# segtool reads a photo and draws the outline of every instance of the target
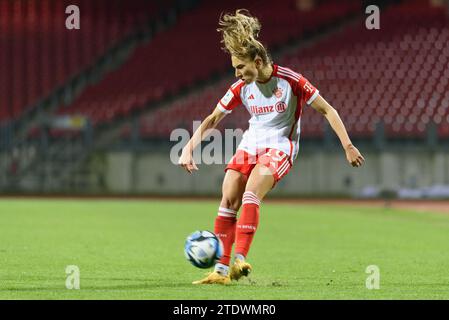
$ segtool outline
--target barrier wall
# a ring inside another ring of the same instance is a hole
[[[360,168],[353,168],[347,162],[343,151],[311,151],[303,150],[296,160],[294,166],[289,173],[276,187],[270,194],[281,196],[308,195],[313,196],[317,195],[368,196],[375,190],[382,191],[405,189],[416,190],[437,185],[449,185],[449,152],[440,150],[434,152],[412,151],[401,151],[363,152],[366,159],[365,165]],[[107,153],[106,160],[105,180],[108,191],[116,193],[148,193],[182,195],[192,194],[205,195],[220,195],[224,172],[224,165],[213,164],[209,165],[202,164],[198,166],[199,170],[190,175],[179,167],[171,163],[168,152],[148,152],[134,153],[117,151]]]

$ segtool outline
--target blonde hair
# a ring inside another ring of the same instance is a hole
[[[222,33],[222,38],[221,43],[225,44],[222,49],[231,55],[243,60],[250,59],[252,62],[259,55],[265,65],[271,63],[272,61],[265,47],[258,39],[259,33],[261,29],[261,25],[258,19],[250,15],[249,11],[245,9],[239,9],[233,14],[221,14],[219,21],[219,27],[217,31]]]

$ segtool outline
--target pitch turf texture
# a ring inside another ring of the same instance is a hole
[[[228,286],[195,286],[190,283],[204,276],[204,270],[196,269],[185,260],[183,253],[184,240],[188,234],[197,229],[212,229],[218,201],[164,201],[76,200],[4,200],[0,201],[0,299],[449,299],[449,215],[438,213],[419,213],[405,210],[337,205],[312,205],[280,203],[264,203],[261,208],[260,225],[248,258],[255,269],[249,278]],[[67,290],[66,285],[66,265],[77,265],[80,270],[80,290]],[[376,264],[380,270],[380,290],[366,289],[366,267]]]

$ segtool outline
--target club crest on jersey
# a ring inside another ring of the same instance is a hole
[[[278,113],[284,113],[287,108],[287,107],[286,103],[285,103],[281,101],[276,103],[275,108]]]
[[[281,88],[276,88],[273,90],[273,94],[277,97],[275,98],[281,98],[282,96],[283,91],[282,90]]]

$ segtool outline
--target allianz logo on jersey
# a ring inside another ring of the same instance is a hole
[[[285,112],[287,108],[287,104],[282,101],[278,101],[275,105],[263,106],[249,106],[251,113],[257,115],[270,113],[274,112],[281,113]]]

